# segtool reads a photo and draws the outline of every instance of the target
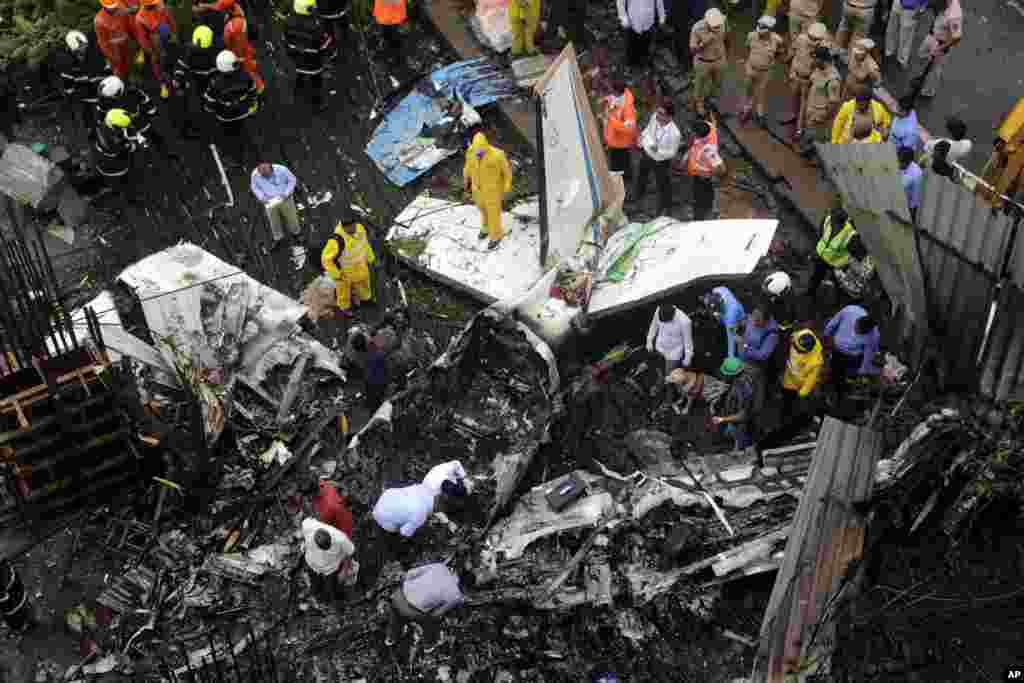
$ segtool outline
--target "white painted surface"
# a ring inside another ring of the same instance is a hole
[[[659,293],[698,278],[715,275],[745,274],[751,272],[768,249],[778,224],[778,220],[727,220],[685,223],[665,217],[654,220],[663,229],[640,242],[640,248],[633,267],[620,283],[601,282],[608,268],[628,245],[628,238],[641,228],[641,224],[631,224],[610,238],[598,265],[598,283],[592,295],[589,312],[596,315]]]
[[[579,72],[573,60],[565,59],[558,66],[543,92],[543,135],[545,170],[546,174],[548,223],[550,228],[549,264],[575,255],[590,220],[597,214],[601,204],[600,192],[590,160],[595,153],[605,154],[603,150],[590,150],[584,135],[583,119],[579,110],[575,76]],[[584,101],[587,94],[580,93]]]
[[[507,235],[493,252],[487,249],[488,241],[477,238],[483,224],[478,210],[473,204],[460,204],[423,195],[417,198],[403,210],[388,233],[387,240],[417,239],[425,242],[426,247],[419,256],[405,255],[431,271],[460,283],[485,301],[517,299],[527,294],[543,273],[539,261],[539,204],[535,199],[503,213],[503,224]]]

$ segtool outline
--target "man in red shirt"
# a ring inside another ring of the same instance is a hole
[[[333,483],[322,478],[319,482],[319,492],[314,501],[314,507],[318,520],[323,523],[331,525],[343,532],[351,539],[353,534],[353,517],[347,503],[347,498],[341,497]]]

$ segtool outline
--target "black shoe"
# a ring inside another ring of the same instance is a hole
[[[500,243],[500,241],[490,241],[487,248],[490,252],[495,250],[499,247]]]
[[[481,232],[479,233],[478,234],[478,239],[482,240],[487,238],[489,233],[485,232]]]

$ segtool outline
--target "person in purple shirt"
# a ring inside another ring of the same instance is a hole
[[[915,99],[912,94],[905,96],[899,100],[900,115],[894,119],[890,131],[890,141],[899,148],[909,148],[916,153],[921,147],[920,129],[915,107]]]
[[[779,341],[779,330],[776,321],[767,315],[763,306],[757,306],[750,314],[744,329],[739,358],[745,362],[755,364],[768,371]]]
[[[824,336],[833,338],[833,349],[830,362],[831,382],[836,390],[840,405],[845,394],[847,379],[857,375],[877,376],[880,370],[874,361],[880,345],[880,334],[876,321],[861,306],[849,305],[839,311],[825,326]]]
[[[915,161],[915,153],[911,148],[901,147],[897,150],[901,177],[901,180],[912,220],[916,222],[917,218],[917,211],[921,202],[923,171]]]

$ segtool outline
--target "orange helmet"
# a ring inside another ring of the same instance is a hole
[[[123,7],[121,0],[100,0],[101,6],[106,9],[119,9]]]
[[[162,4],[162,0],[142,0],[142,7],[156,7]]]

